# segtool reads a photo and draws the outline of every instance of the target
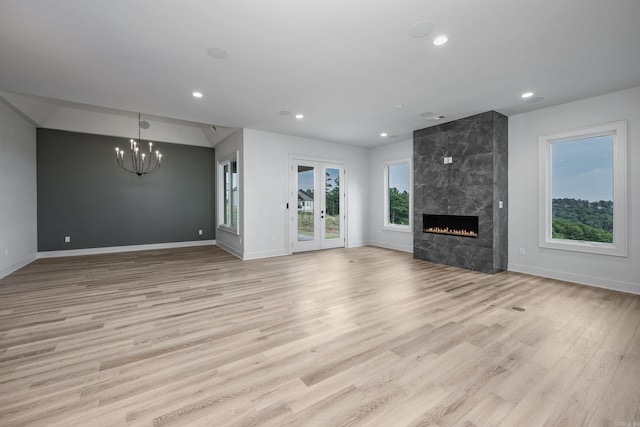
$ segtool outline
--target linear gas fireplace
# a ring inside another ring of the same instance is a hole
[[[423,232],[428,233],[452,235],[473,238],[479,238],[479,223],[478,216],[446,215],[435,215],[423,214]]]

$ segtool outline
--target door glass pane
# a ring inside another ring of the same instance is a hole
[[[325,175],[325,239],[335,239],[340,238],[340,170],[332,168],[325,168]]]
[[[298,193],[297,197],[298,203],[298,242],[314,241],[314,167],[298,165],[298,174],[297,178],[298,186]]]

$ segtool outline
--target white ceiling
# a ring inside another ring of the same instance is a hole
[[[411,132],[437,123],[419,115],[427,111],[446,116],[447,121],[493,109],[509,115],[640,85],[640,0],[233,0],[223,1],[201,0],[1,0],[0,5],[0,90],[23,94],[233,128],[244,127],[370,147],[395,139],[379,137],[381,131],[397,136],[395,140],[410,138]],[[436,29],[426,38],[413,38],[408,33],[412,25],[421,20],[431,21]],[[228,59],[216,59],[206,53],[210,47],[223,47],[229,54]],[[434,36],[445,32],[451,41],[440,48],[430,44]],[[519,95],[528,90],[545,99],[534,103],[524,102]],[[306,115],[303,120],[278,114],[282,109]],[[194,89],[205,93],[201,100],[191,97]]]

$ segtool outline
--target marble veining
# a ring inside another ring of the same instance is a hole
[[[415,131],[413,148],[414,166],[414,258],[426,260],[488,273],[495,273],[507,269],[507,175],[508,171],[507,156],[507,117],[493,111],[483,113],[436,126]],[[457,236],[423,233],[422,214],[475,215],[479,216],[479,239],[473,239]],[[445,164],[443,160],[448,156],[453,158],[452,164]],[[499,208],[500,200],[504,207]]]

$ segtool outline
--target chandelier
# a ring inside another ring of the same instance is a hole
[[[135,174],[139,176],[156,172],[160,167],[162,158],[162,154],[157,150],[153,153],[153,143],[148,141],[149,152],[148,154],[143,152],[141,143],[139,143],[140,139],[140,127],[141,129],[140,112],[138,115],[138,132],[139,134],[138,141],[131,139],[130,143],[131,161],[125,160],[125,152],[117,147],[116,148],[116,159],[119,166],[128,173]]]

